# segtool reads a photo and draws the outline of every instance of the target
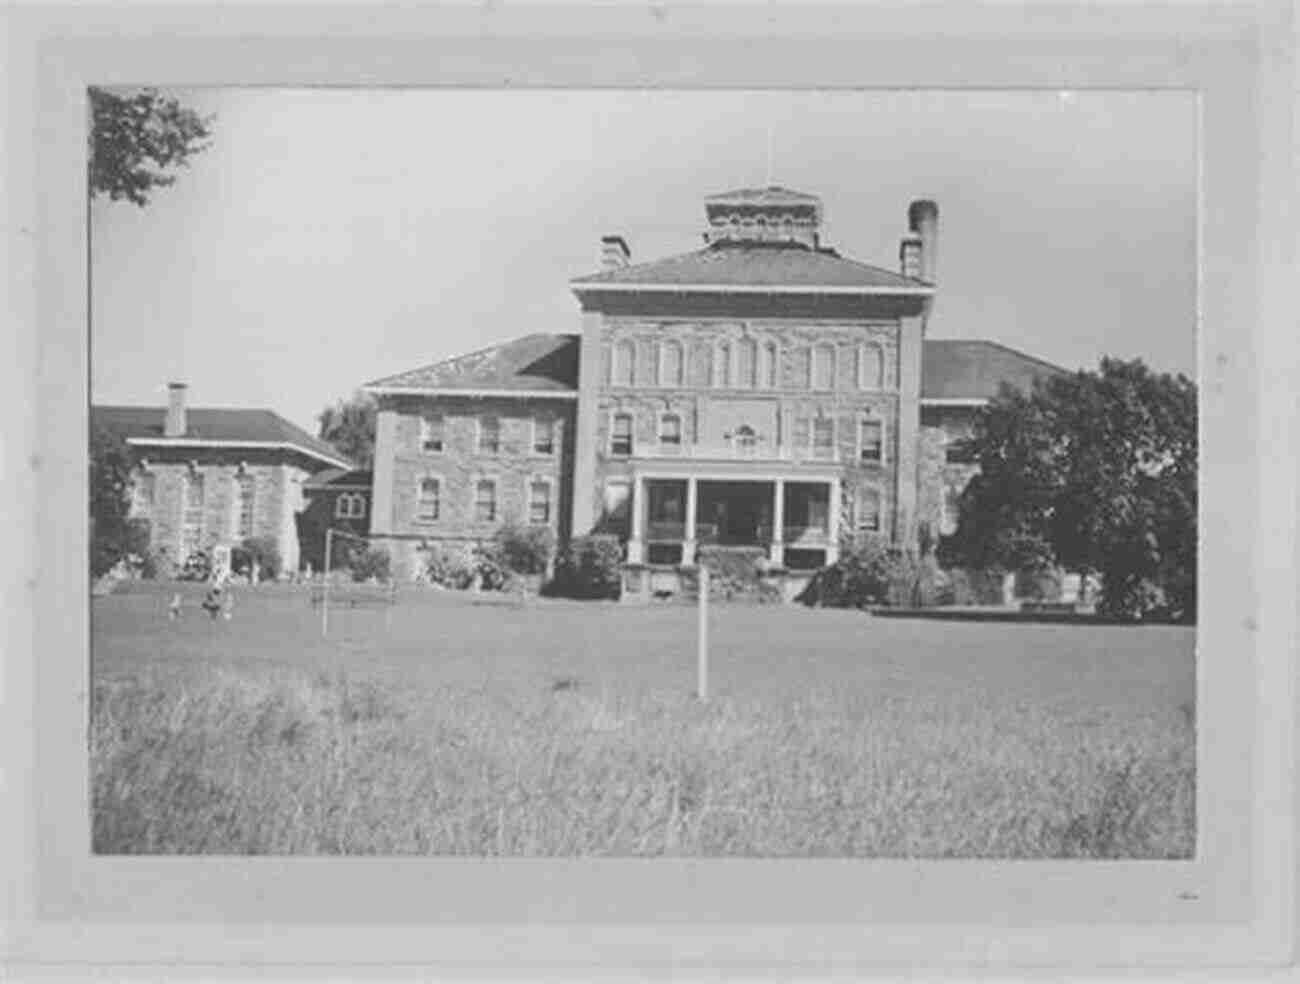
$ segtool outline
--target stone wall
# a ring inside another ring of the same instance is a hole
[[[651,321],[631,318],[606,318],[601,335],[601,377],[596,396],[595,432],[596,464],[592,478],[598,529],[607,524],[599,509],[607,483],[627,480],[632,472],[629,460],[610,455],[611,426],[616,413],[632,414],[634,450],[658,444],[660,416],[669,412],[682,418],[682,443],[709,442],[711,416],[728,412],[739,403],[772,405],[755,419],[775,421],[774,445],[795,447],[806,453],[810,447],[813,418],[833,417],[836,444],[842,466],[842,533],[847,541],[886,538],[893,535],[897,488],[895,473],[899,452],[898,380],[899,328],[898,321],[836,321],[749,319]],[[777,344],[776,387],[766,387],[760,370],[758,387],[714,387],[713,360],[723,341],[731,343],[733,383],[737,378],[738,342],[746,337],[754,340],[760,353],[769,341]],[[831,343],[836,351],[833,389],[813,392],[808,385],[808,355],[811,345]],[[671,340],[684,346],[685,376],[682,386],[660,385],[658,347]],[[883,461],[862,462],[859,453],[859,420],[868,415],[884,423]],[[616,346],[628,340],[635,345],[634,387],[612,385],[611,362]],[[857,530],[862,500],[868,490],[875,490],[880,500],[880,531],[870,532]],[[865,387],[859,385],[859,358],[865,346],[873,346],[880,359],[880,374]],[[779,462],[782,472],[798,471],[798,463]]]
[[[503,397],[478,398],[439,396],[385,401],[396,414],[391,447],[377,446],[376,457],[389,456],[392,480],[387,496],[374,495],[376,509],[386,500],[392,504],[388,518],[387,531],[408,541],[392,548],[395,575],[404,580],[415,575],[416,553],[422,541],[462,544],[490,540],[503,525],[529,523],[529,485],[535,478],[547,479],[551,485],[550,525],[558,537],[566,535],[571,504],[573,400]],[[420,519],[417,510],[420,481],[435,477],[440,482],[438,519]],[[480,521],[475,514],[476,486],[482,478],[496,482],[496,517],[491,521]],[[421,448],[421,419],[436,414],[444,419],[444,447],[439,453]],[[554,450],[548,455],[533,449],[533,420],[542,416],[555,421]],[[479,422],[487,415],[500,419],[500,446],[496,454],[479,450]],[[376,483],[382,471],[376,467]]]
[[[183,449],[167,449],[166,454],[145,455],[135,469],[134,476],[153,475],[154,497],[152,505],[133,500],[132,515],[151,521],[151,549],[163,558],[165,573],[169,564],[183,565],[182,538],[182,516],[187,484],[191,476],[202,476],[204,490],[199,549],[209,552],[218,544],[234,544],[247,537],[238,529],[237,479],[244,474],[252,480],[254,501],[252,536],[274,540],[286,570],[297,570],[298,546],[292,518],[301,481],[311,474],[303,463],[285,464],[281,454],[259,450],[221,452],[204,449],[202,455]]]

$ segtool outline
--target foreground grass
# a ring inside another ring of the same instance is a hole
[[[93,848],[101,853],[813,856],[1187,858],[1194,852],[1194,745],[1191,706],[1069,704],[1051,696],[1104,688],[1095,658],[1092,678],[1078,665],[1047,687],[1051,657],[1017,656],[1017,686],[970,687],[926,667],[927,655],[877,659],[871,687],[854,680],[861,656],[839,676],[776,641],[746,663],[763,684],[725,687],[705,706],[654,677],[655,660],[629,660],[630,640],[607,642],[606,656],[484,669],[478,650],[414,674],[392,675],[382,648],[358,646],[326,672],[279,658],[253,659],[247,640],[234,647],[239,659],[220,658],[231,647],[208,625],[162,660],[130,662],[125,649],[107,654],[92,683]],[[549,639],[571,633],[563,619],[609,618],[557,609]],[[478,611],[471,620],[480,633],[510,635],[509,617],[497,625]],[[979,657],[949,641],[951,661]],[[619,663],[618,673],[602,677],[595,668]],[[454,635],[457,625],[443,617],[441,631]],[[756,631],[745,614],[736,631]],[[280,635],[268,647],[282,652],[287,641]]]

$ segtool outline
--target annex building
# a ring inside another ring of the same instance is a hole
[[[103,430],[123,440],[131,453],[130,517],[149,521],[150,549],[167,570],[180,569],[194,553],[210,554],[219,545],[233,545],[255,537],[274,542],[286,572],[298,571],[301,562],[298,519],[309,503],[309,482],[321,473],[339,474],[353,465],[332,447],[267,409],[189,407],[185,384],[170,383],[166,407],[92,405],[90,418],[91,430]]]
[[[481,542],[506,522],[550,525],[561,539],[596,531],[616,534],[625,542],[625,598],[672,591],[676,571],[693,564],[701,547],[761,549],[770,575],[787,580],[792,595],[814,569],[835,560],[843,545],[869,539],[914,546],[923,523],[937,536],[952,531],[957,496],[974,471],[955,442],[970,433],[976,413],[1005,383],[1026,390],[1036,376],[1061,369],[993,342],[928,339],[927,324],[937,288],[938,208],[930,201],[912,202],[896,268],[887,269],[844,256],[822,241],[822,202],[812,195],[776,186],[711,195],[704,203],[703,247],[693,252],[635,264],[625,239],[608,235],[600,241],[601,270],[570,281],[577,308],[574,333],[535,334],[367,384],[379,405],[370,530],[396,537],[395,571],[408,576],[418,570],[424,545]]]

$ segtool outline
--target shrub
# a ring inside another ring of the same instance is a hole
[[[835,563],[818,571],[797,599],[807,605],[831,607],[865,607],[871,605],[898,607],[919,607],[941,604],[945,596],[946,578],[933,556],[921,558],[907,551],[876,545],[868,545],[843,554]]]
[[[546,571],[551,561],[555,547],[554,533],[549,526],[534,525],[522,526],[510,524],[500,529],[495,538],[495,545],[502,561],[509,570],[517,574],[530,575],[542,574]]]
[[[437,543],[429,545],[424,551],[426,574],[430,582],[444,587],[458,590],[467,588],[472,581],[474,575],[472,558],[464,548],[452,548]]]
[[[388,552],[381,548],[372,547],[352,555],[350,567],[353,580],[359,582],[373,580],[386,583],[391,578],[391,560]]]
[[[766,601],[766,596],[761,589],[763,583],[761,577],[767,561],[767,551],[761,547],[747,548],[723,548],[704,546],[697,550],[697,563],[708,569],[710,576],[710,596],[719,600],[731,600],[741,598],[756,598]]]
[[[275,579],[280,574],[281,560],[277,545],[274,540],[268,537],[253,537],[244,540],[242,546],[247,552],[251,560],[257,563],[260,569],[260,576],[264,579]]]
[[[508,565],[504,551],[498,543],[492,542],[477,547],[474,552],[473,567],[480,590],[497,591],[507,588],[512,580],[512,571]]]
[[[212,571],[211,559],[206,552],[200,550],[192,553],[185,559],[178,575],[179,580],[194,581],[204,581],[208,579]]]
[[[617,599],[621,592],[622,547],[618,537],[608,534],[594,534],[573,539],[558,560],[555,579],[548,587],[548,593],[583,599]]]

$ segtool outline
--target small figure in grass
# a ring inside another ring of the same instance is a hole
[[[218,583],[214,583],[207,593],[202,603],[202,608],[215,620],[224,608],[224,592],[222,586]]]
[[[182,613],[181,596],[179,593],[175,593],[168,607],[168,618],[173,621],[179,619]]]

